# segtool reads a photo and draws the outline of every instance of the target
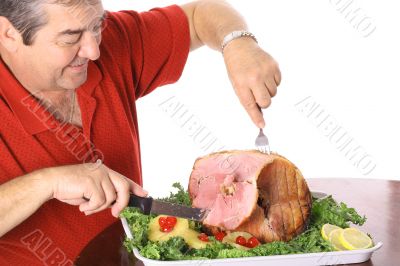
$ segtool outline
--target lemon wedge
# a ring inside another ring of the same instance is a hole
[[[341,229],[341,228],[335,225],[329,224],[324,224],[321,229],[321,234],[323,238],[323,239],[328,240],[329,240],[329,236],[332,231],[336,229]]]
[[[356,228],[346,228],[340,233],[339,240],[340,242],[346,249],[351,250],[365,249],[369,248],[373,245],[372,240],[368,235],[361,231]]]
[[[329,240],[334,248],[335,250],[340,251],[346,250],[345,246],[341,243],[340,238],[341,235],[344,230],[341,228],[337,229],[334,229],[329,235]]]

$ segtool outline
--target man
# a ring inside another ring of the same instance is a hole
[[[95,236],[112,223],[127,204],[130,192],[143,196],[148,194],[142,188],[138,131],[135,101],[160,86],[178,81],[190,51],[204,45],[222,51],[230,79],[241,102],[257,127],[265,127],[260,108],[268,107],[281,79],[277,63],[258,46],[254,36],[247,32],[246,24],[239,14],[224,1],[200,1],[139,13],[128,11],[112,13],[104,11],[101,0],[32,0],[28,1],[2,0],[0,4],[0,231],[0,265],[71,265],[84,246]],[[110,207],[112,212],[102,211]]]

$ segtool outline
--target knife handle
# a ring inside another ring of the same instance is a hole
[[[130,196],[128,206],[131,207],[135,207],[140,209],[145,215],[149,215],[151,210],[153,199],[152,197],[141,197],[134,194],[130,194]]]

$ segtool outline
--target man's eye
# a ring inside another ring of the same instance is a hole
[[[79,39],[74,39],[76,40],[63,40],[59,41],[59,44],[67,46],[69,45],[73,45],[78,43],[79,41]]]
[[[77,43],[79,41],[75,40],[77,41],[66,41],[63,43],[67,44],[72,45]]]
[[[80,41],[81,37],[81,35],[77,36],[65,36],[67,37],[61,40],[60,41],[61,44],[66,45],[72,45],[76,44]]]

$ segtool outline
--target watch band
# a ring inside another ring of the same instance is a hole
[[[239,31],[234,31],[226,35],[223,40],[221,45],[222,53],[224,53],[224,50],[227,45],[232,41],[239,38],[243,37],[247,37],[252,38],[257,44],[258,42],[258,41],[254,34],[245,30],[241,30]]]

